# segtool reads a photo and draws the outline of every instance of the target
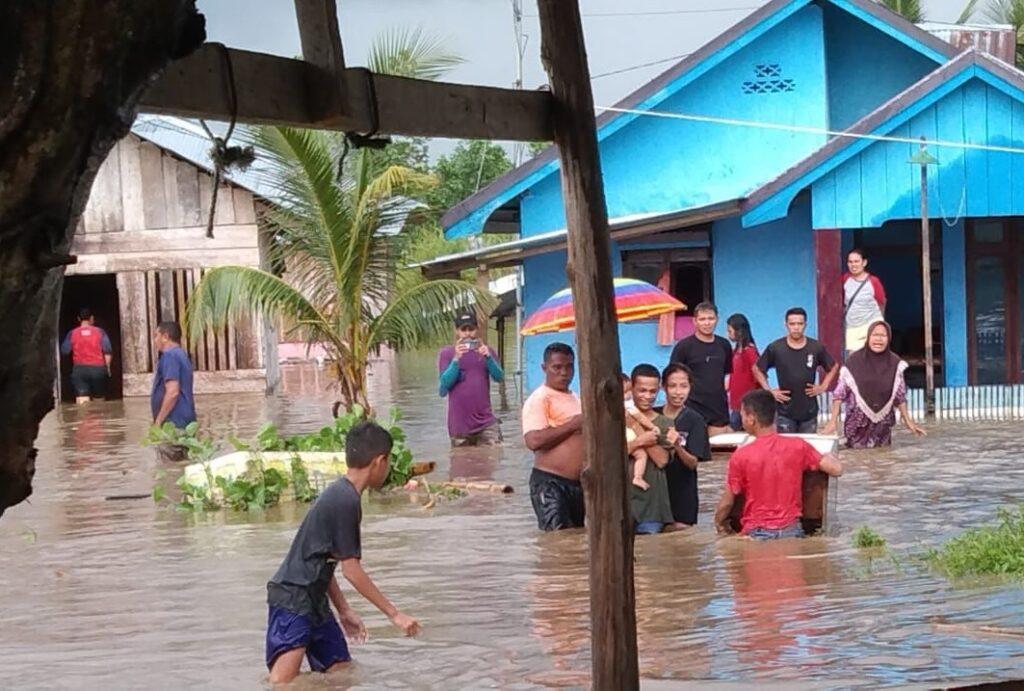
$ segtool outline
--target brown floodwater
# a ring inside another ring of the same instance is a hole
[[[1024,632],[1024,592],[1018,584],[993,581],[951,584],[914,561],[913,556],[968,527],[991,521],[998,507],[1024,500],[1019,424],[930,425],[923,441],[898,432],[893,450],[842,453],[847,470],[838,487],[838,524],[832,537],[764,543],[715,538],[709,517],[723,479],[723,460],[701,465],[701,523],[694,531],[638,538],[635,569],[641,671],[648,685],[662,687],[671,681],[774,682],[783,687],[922,686],[1024,677],[1024,638],[985,634],[982,625]],[[0,518],[0,557],[4,575],[0,598],[0,676],[4,687],[119,688],[204,686],[214,688],[257,687],[264,682],[265,583],[283,556],[305,508],[290,504],[262,512],[194,515],[146,500],[107,500],[108,496],[150,492],[158,475],[179,473],[139,445],[149,417],[145,399],[62,407],[43,422],[34,497]],[[531,461],[520,442],[516,412],[504,414],[507,443],[502,451],[449,452],[431,354],[404,357],[373,375],[373,398],[378,406],[400,405],[416,456],[440,462],[434,477],[470,476],[512,483],[514,495],[474,495],[425,510],[410,501],[369,499],[363,519],[364,565],[386,593],[425,626],[419,639],[404,639],[357,594],[350,595],[370,630],[370,642],[354,649],[355,665],[338,675],[304,677],[300,688],[404,686],[465,688],[587,684],[589,668],[588,603],[584,532],[538,533],[525,487]],[[198,400],[202,425],[216,435],[252,435],[264,420],[274,420],[285,433],[310,430],[328,421],[330,396],[319,389],[325,381],[314,369],[289,368],[284,395],[268,399],[258,395],[211,395]],[[851,531],[867,523],[887,538],[897,558],[868,558],[851,547]]]

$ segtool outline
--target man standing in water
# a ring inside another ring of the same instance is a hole
[[[439,353],[438,366],[440,374],[439,395],[448,398],[447,424],[452,446],[499,445],[502,441],[500,423],[493,413],[490,397],[489,381],[502,382],[504,375],[495,354],[479,337],[477,318],[471,309],[460,312],[455,319],[456,338],[454,345],[444,347]]]
[[[812,434],[816,432],[819,407],[816,397],[829,389],[838,373],[839,366],[821,343],[805,336],[806,312],[803,308],[795,307],[787,311],[785,317],[787,336],[772,342],[761,355],[754,370],[754,376],[760,386],[769,391],[778,404],[777,428],[780,433],[791,433]],[[779,384],[778,388],[771,388],[767,378],[768,370],[775,367]],[[815,384],[819,367],[827,373],[819,384]]]
[[[842,474],[842,465],[833,454],[822,455],[803,439],[779,436],[775,427],[775,401],[769,391],[753,390],[742,397],[741,418],[744,430],[755,438],[753,442],[736,450],[728,462],[726,486],[715,514],[715,525],[720,534],[731,533],[730,516],[736,496],[743,495],[744,501],[741,522],[742,534],[758,539],[771,539],[803,536],[801,523],[803,472],[820,470],[835,478]]]
[[[584,454],[581,403],[577,395],[569,390],[575,372],[574,353],[569,345],[557,342],[548,345],[544,351],[542,368],[546,381],[532,393],[523,404],[522,423],[525,444],[534,454],[534,466],[530,479],[531,501],[541,530],[550,531],[584,526],[585,513],[584,497],[580,479]]]
[[[61,353],[72,357],[71,383],[76,395],[76,403],[80,404],[88,402],[93,398],[101,398],[106,394],[112,360],[112,347],[108,336],[103,329],[95,326],[95,319],[90,308],[82,308],[78,313],[79,326],[68,332],[61,346]]]
[[[728,340],[714,333],[718,318],[717,306],[709,302],[702,302],[695,307],[694,314],[695,334],[679,341],[672,350],[669,362],[685,364],[693,374],[692,386],[687,405],[705,419],[710,436],[731,431],[729,424],[729,410],[726,389],[727,376],[732,372],[732,349]]]
[[[156,350],[160,353],[154,376],[151,397],[151,408],[154,425],[160,427],[167,421],[179,428],[184,428],[190,423],[196,421],[193,388],[193,367],[188,355],[181,347],[181,330],[177,323],[169,321],[159,323],[154,333],[153,342]]]
[[[845,346],[847,354],[863,348],[866,342],[868,327],[875,322],[883,320],[886,301],[886,295],[881,280],[866,271],[868,261],[861,250],[855,249],[848,253],[847,258],[848,273],[842,277],[842,286],[844,298]]]

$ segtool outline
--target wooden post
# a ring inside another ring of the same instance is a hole
[[[497,350],[500,367],[506,374],[498,384],[498,388],[500,408],[503,412],[509,409],[506,384],[508,377],[506,361],[506,327],[507,317],[503,315],[497,319],[496,329],[497,331]]]
[[[825,346],[826,350],[838,360],[842,360],[845,345],[843,311],[841,256],[841,231],[837,229],[814,229],[812,233],[815,257],[817,320],[817,338]]]
[[[596,134],[593,102],[578,0],[538,0],[542,41],[540,53],[549,77],[553,104],[553,135],[559,152],[562,189],[568,233],[568,273],[576,315],[581,315],[576,330],[586,456],[589,462],[582,478],[586,495],[590,567],[590,596],[592,683],[594,689],[638,689],[638,671],[633,570],[633,523],[628,500],[622,391],[619,376],[621,364],[614,304],[609,230]]]
[[[309,95],[315,112],[340,112],[344,110],[342,92],[345,66],[337,13],[336,0],[295,0],[295,5],[303,57],[304,61],[325,70],[332,82],[324,85],[325,88],[309,90]]]
[[[920,197],[922,265],[922,280],[924,339],[926,366],[925,406],[927,415],[933,415],[935,390],[934,373],[934,351],[932,327],[932,307],[930,237],[927,197],[927,166],[938,161],[927,152],[925,137],[921,136],[920,150],[911,158],[911,162],[920,165],[920,178],[921,182]]]

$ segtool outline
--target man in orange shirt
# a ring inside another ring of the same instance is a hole
[[[584,455],[581,406],[578,396],[569,390],[575,371],[574,352],[568,344],[552,342],[544,351],[542,368],[545,374],[545,383],[536,389],[523,404],[522,425],[525,444],[535,455],[534,467],[530,479],[531,499],[540,530],[550,531],[583,526],[585,513],[583,490],[580,481]]]

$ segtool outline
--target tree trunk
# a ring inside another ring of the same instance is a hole
[[[198,47],[205,37],[204,20],[191,0],[63,0],[59,3],[34,0],[5,0],[0,11],[0,321],[5,327],[0,343],[0,401],[4,402],[0,423],[0,512],[30,496],[36,456],[33,445],[41,419],[53,408],[57,317],[65,265],[74,261],[68,254],[76,225],[85,206],[96,171],[116,141],[128,133],[140,95],[159,70]]]

